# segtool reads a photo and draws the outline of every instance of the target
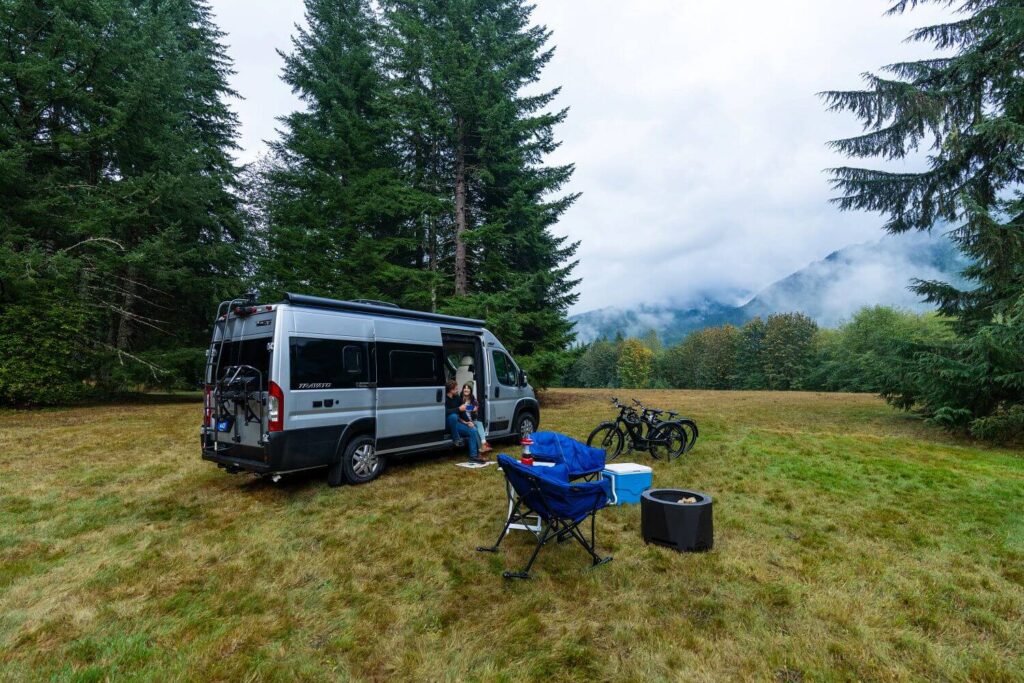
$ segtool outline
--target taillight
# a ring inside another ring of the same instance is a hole
[[[206,385],[204,393],[204,426],[208,427],[212,426],[212,416],[213,412],[212,399],[212,391],[210,385]]]
[[[271,381],[269,384],[268,399],[268,431],[273,432],[282,431],[284,423],[284,400],[281,388],[276,383]]]

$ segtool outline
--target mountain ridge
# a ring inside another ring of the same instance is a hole
[[[945,235],[933,232],[886,236],[875,242],[848,245],[768,285],[739,306],[706,297],[692,304],[680,306],[642,304],[628,308],[606,307],[570,316],[576,327],[578,342],[585,343],[602,338],[612,338],[618,333],[628,336],[640,336],[653,328],[665,343],[676,343],[691,332],[711,326],[726,324],[741,325],[754,317],[793,311],[805,312],[823,327],[835,327],[863,306],[887,305],[918,312],[931,309],[908,289],[912,279],[942,280],[964,285],[960,272],[967,262]]]

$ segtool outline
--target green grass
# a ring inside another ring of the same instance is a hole
[[[501,570],[521,566],[531,547],[527,534],[513,533],[498,555],[476,554],[475,546],[493,541],[504,518],[500,473],[456,468],[453,453],[394,464],[376,483],[330,490],[321,473],[274,483],[229,475],[198,459],[198,404],[162,403],[0,414],[0,679],[115,680],[291,680],[295,679],[464,680],[1024,680],[1024,460],[1019,453],[962,442],[889,409],[875,398],[860,395],[720,392],[634,392],[654,404],[695,416],[702,431],[697,448],[678,462],[654,464],[656,486],[691,486],[715,496],[715,550],[686,556],[642,543],[636,505],[601,512],[597,544],[616,560],[591,572],[583,550],[570,544],[545,548],[529,582],[504,582]],[[597,421],[612,417],[608,392],[550,391],[542,426],[584,438]]]

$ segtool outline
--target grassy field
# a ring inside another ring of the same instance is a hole
[[[641,542],[637,505],[601,513],[597,545],[615,561],[590,572],[584,551],[572,544],[545,548],[529,582],[503,581],[502,568],[519,566],[529,554],[530,536],[514,533],[497,556],[475,553],[475,546],[493,541],[503,521],[504,503],[500,473],[454,468],[455,453],[393,464],[378,482],[330,490],[321,473],[279,483],[226,474],[198,458],[199,405],[191,403],[104,406],[60,411],[0,412],[0,679],[386,680],[1024,680],[1024,457],[959,441],[887,408],[872,396],[805,393],[634,392],[653,404],[681,410],[699,421],[702,440],[677,463],[654,463],[656,486],[691,486],[715,496],[716,548],[708,554],[682,555]],[[541,426],[584,438],[595,422],[612,416],[607,391],[550,391]]]

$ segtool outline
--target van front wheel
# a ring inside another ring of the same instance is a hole
[[[537,424],[536,419],[530,411],[524,410],[516,417],[513,427],[513,437],[523,438],[533,433],[536,429]]]
[[[380,475],[384,468],[384,459],[376,453],[374,438],[368,435],[360,435],[351,440],[345,450],[341,463],[346,481],[352,484],[359,484],[368,482]]]

